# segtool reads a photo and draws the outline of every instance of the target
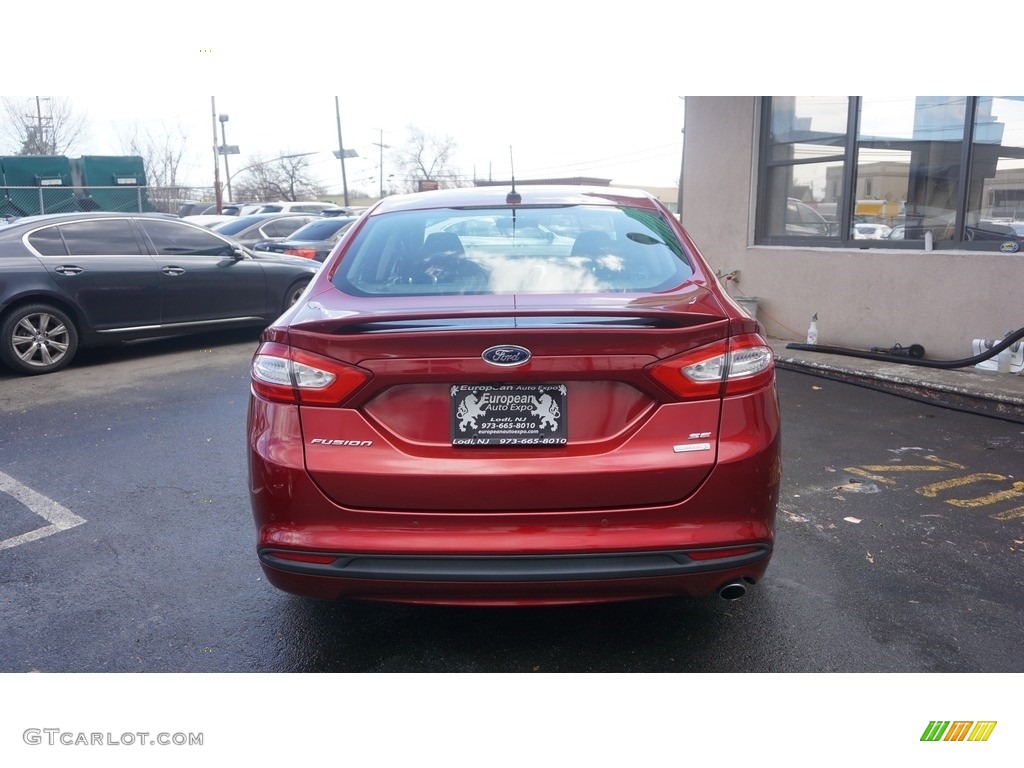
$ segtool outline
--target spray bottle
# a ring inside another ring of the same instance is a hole
[[[816,345],[818,340],[817,318],[818,319],[817,313],[813,314],[807,333],[807,338],[806,343],[809,345]]]

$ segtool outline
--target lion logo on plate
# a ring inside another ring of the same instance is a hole
[[[558,419],[560,415],[560,411],[550,394],[543,393],[538,401],[537,397],[532,398],[535,408],[530,411],[531,415],[538,416],[540,420],[540,430],[549,427],[553,431],[558,430]]]
[[[481,356],[484,361],[492,365],[504,367],[509,367],[518,366],[524,364],[530,360],[532,356],[531,352],[527,349],[523,347],[515,345],[499,345],[488,348],[484,351]]]

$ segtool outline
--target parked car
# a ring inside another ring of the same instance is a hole
[[[250,248],[260,241],[285,239],[302,226],[318,218],[314,214],[263,213],[237,217],[231,220],[213,225],[212,230]]]
[[[217,214],[217,207],[216,202],[204,201],[193,201],[181,204],[178,209],[177,216],[182,217],[193,215],[210,214]]]
[[[323,262],[340,239],[357,217],[348,216],[344,217],[319,218],[299,228],[284,240],[259,241],[253,246],[254,250],[282,253]]]
[[[79,348],[134,339],[175,335],[224,328],[266,325],[296,300],[319,267],[307,260],[275,254],[256,254],[209,230],[162,214],[129,214],[92,212],[25,217],[0,227],[0,353],[0,361],[19,374],[42,374],[60,370],[73,360]]]
[[[1020,242],[1022,238],[1020,233],[1013,227],[1011,222],[982,220],[974,225],[966,225],[965,230],[966,239],[973,240],[1014,241]]]
[[[211,227],[215,225],[230,221],[234,221],[237,217],[232,215],[218,214],[201,214],[197,215],[189,215],[180,218],[184,221],[206,227]]]
[[[250,492],[258,560],[271,585],[298,595],[441,604],[512,605],[613,601],[675,595],[739,597],[764,575],[772,554],[780,477],[780,421],[773,356],[756,322],[731,299],[672,213],[653,196],[631,189],[537,186],[445,190],[387,197],[361,216],[315,277],[307,295],[264,331],[252,361],[247,433]],[[577,238],[524,248],[517,231],[535,231],[565,211],[575,213],[582,230]],[[473,244],[436,224],[485,216],[512,223],[506,234]]]
[[[323,210],[334,207],[332,203],[326,203],[315,201],[277,201],[258,204],[258,205],[251,213],[307,213],[320,214]]]
[[[795,198],[788,198],[785,219],[785,231],[787,235],[806,236],[828,236],[834,234],[836,225],[826,219],[811,206]]]
[[[852,239],[883,239],[889,237],[892,230],[890,226],[879,223],[857,222],[852,225]]]
[[[323,217],[346,216],[357,216],[368,208],[365,206],[329,206],[321,211],[319,215]]]

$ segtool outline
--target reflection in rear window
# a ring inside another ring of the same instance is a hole
[[[470,293],[589,293],[661,291],[677,286],[693,274],[684,250],[667,222],[648,210],[591,206],[539,207],[395,212],[371,217],[350,245],[332,280],[340,290],[360,296]]]
[[[292,239],[315,241],[329,239],[341,229],[351,223],[351,219],[332,218],[328,219],[315,221],[304,225],[292,234]]]

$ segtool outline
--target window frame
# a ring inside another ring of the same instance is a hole
[[[857,203],[858,152],[871,143],[860,138],[860,119],[863,96],[847,96],[847,130],[844,150],[833,157],[772,160],[771,155],[775,143],[770,140],[774,100],[781,97],[764,96],[759,100],[757,177],[754,234],[754,246],[818,247],[855,249],[874,248],[921,250],[924,246],[922,239],[885,239],[881,241],[854,239],[851,232]],[[771,179],[777,169],[824,162],[834,162],[841,154],[843,167],[841,197],[835,216],[839,226],[835,234],[826,236],[781,234],[768,235],[771,214],[776,212],[768,209]],[[953,238],[933,241],[933,249],[1002,252],[1000,240],[969,240],[966,224],[969,210],[978,108],[982,99],[992,97],[964,96],[964,122],[960,149],[952,233]],[[1024,253],[1024,241],[1019,250]]]

